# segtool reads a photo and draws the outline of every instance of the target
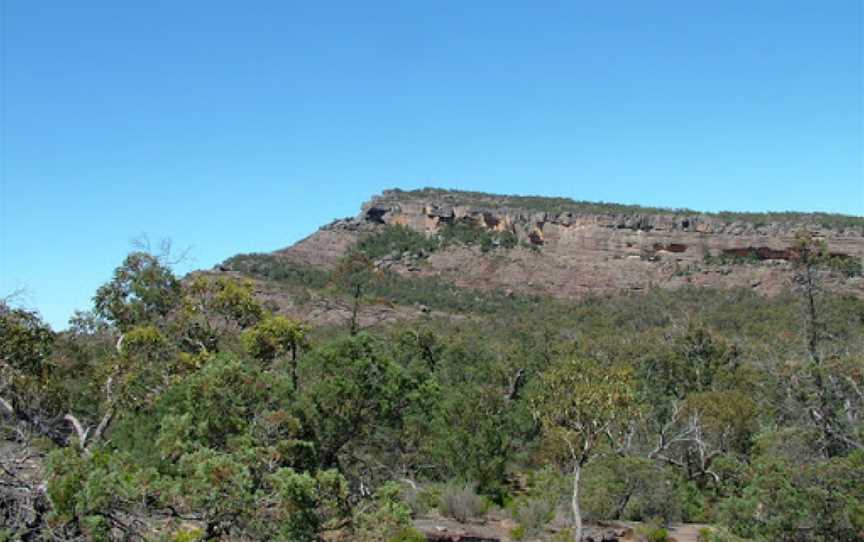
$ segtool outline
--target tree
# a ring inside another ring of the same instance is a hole
[[[351,317],[349,323],[349,330],[352,335],[356,335],[359,331],[358,313],[360,304],[369,283],[374,276],[374,267],[368,256],[359,250],[352,250],[340,260],[334,273],[334,280],[340,287],[348,291],[351,297]]]
[[[541,375],[539,384],[531,400],[532,410],[550,447],[553,458],[572,473],[571,506],[575,525],[574,541],[581,541],[583,528],[579,500],[580,481],[583,468],[598,452],[604,442],[615,446],[621,442],[631,422],[638,412],[633,375],[630,369],[622,367],[605,367],[592,360],[577,360],[561,362],[549,369]]]
[[[803,383],[810,385],[800,387],[797,391],[808,412],[813,424],[819,428],[821,435],[819,446],[827,457],[842,455],[853,449],[864,450],[864,444],[856,439],[849,417],[844,415],[850,411],[850,400],[843,392],[843,384],[826,364],[823,345],[831,337],[817,300],[822,288],[822,272],[827,268],[835,267],[837,258],[831,255],[825,242],[814,238],[808,232],[801,232],[797,238],[795,248],[796,257],[794,261],[795,281],[799,286],[804,302],[806,343],[810,359],[804,370]]]
[[[303,424],[314,433],[321,465],[326,468],[337,467],[348,477],[371,479],[375,473],[369,470],[370,465],[360,464],[361,448],[367,452],[386,453],[393,450],[393,430],[398,430],[415,403],[418,382],[410,378],[404,369],[392,360],[380,343],[365,333],[337,340],[304,357],[304,367],[310,377],[309,384],[302,389],[301,399],[304,415]],[[356,473],[349,470],[355,467],[363,472]]]
[[[182,301],[173,326],[173,331],[183,349],[198,354],[214,353],[220,350],[222,341],[227,337],[233,337],[236,333],[257,323],[264,315],[264,310],[255,298],[252,281],[242,281],[227,277],[214,277],[204,274],[198,274],[182,286]]]
[[[153,323],[166,316],[179,304],[181,295],[181,285],[170,269],[160,257],[146,252],[133,252],[127,256],[121,265],[115,269],[112,280],[100,287],[94,297],[96,313],[114,323],[123,333],[135,326]]]
[[[258,359],[265,362],[271,362],[275,359],[290,352],[291,356],[291,372],[292,382],[296,391],[298,385],[297,368],[298,351],[308,344],[307,337],[308,327],[298,320],[277,315],[267,317],[253,327],[247,330],[242,334],[241,339],[248,353]]]

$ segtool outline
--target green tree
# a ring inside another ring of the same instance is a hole
[[[115,269],[112,279],[97,290],[94,299],[96,313],[114,323],[122,333],[137,325],[152,324],[166,317],[172,310],[178,306],[181,298],[181,284],[160,257],[144,252],[133,252],[127,256],[121,265]]]
[[[243,281],[226,277],[213,277],[203,274],[198,274],[182,287],[183,293],[181,308],[177,320],[173,326],[184,348],[198,353],[213,352],[220,350],[220,341],[259,322],[264,315],[264,311],[260,303],[256,300],[252,282],[247,280]]]
[[[297,389],[298,385],[297,367],[299,351],[308,345],[307,335],[308,327],[298,320],[277,315],[266,317],[255,326],[243,332],[241,339],[248,353],[263,362],[268,363],[281,356],[290,353],[291,357],[291,375],[294,388]]]
[[[321,465],[326,468],[337,467],[348,476],[369,480],[376,473],[369,471],[369,465],[357,460],[359,455],[376,454],[380,457],[392,453],[397,441],[396,436],[405,418],[412,410],[418,384],[401,366],[393,361],[382,344],[366,333],[361,333],[356,336],[336,340],[303,357],[303,367],[308,378],[301,391],[301,402],[304,414],[304,425],[314,432]],[[355,466],[359,471],[351,473]]]
[[[857,451],[846,457],[823,460],[811,464],[795,465],[781,458],[761,457],[754,462],[745,485],[739,494],[722,502],[720,509],[720,519],[734,534],[761,542],[776,541],[825,542],[841,540],[860,540],[864,527],[864,454]]]
[[[351,298],[349,329],[350,335],[355,335],[360,331],[358,317],[360,305],[370,283],[375,278],[375,270],[371,259],[363,252],[359,250],[351,250],[344,256],[339,261],[333,275],[334,282],[342,289],[348,292]]]
[[[539,383],[531,400],[532,410],[550,447],[553,458],[572,473],[571,507],[574,520],[574,541],[581,541],[583,527],[579,501],[580,481],[583,468],[598,452],[604,443],[615,445],[622,439],[638,412],[634,380],[631,369],[617,366],[606,367],[591,359],[577,359],[559,363],[542,374]]]

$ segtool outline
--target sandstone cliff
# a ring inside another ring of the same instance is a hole
[[[516,248],[483,252],[477,247],[448,247],[421,259],[383,258],[376,263],[407,276],[441,276],[461,286],[531,292],[569,298],[621,290],[641,290],[652,287],[674,288],[688,284],[715,287],[750,287],[770,295],[790,286],[795,237],[802,230],[824,241],[837,260],[849,262],[851,268],[859,267],[864,255],[864,218],[833,215],[793,213],[769,214],[705,214],[692,211],[653,209],[607,204],[591,204],[562,199],[502,196],[428,189],[411,192],[390,190],[364,204],[358,217],[334,221],[306,239],[276,253],[292,260],[319,266],[330,266],[361,237],[391,225],[401,225],[426,235],[434,235],[450,224],[467,224],[492,232],[510,232],[519,242]],[[864,297],[864,278],[837,272],[827,278],[831,288]]]

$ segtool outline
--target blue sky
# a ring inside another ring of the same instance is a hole
[[[130,240],[142,234],[189,248],[194,259],[178,271],[211,266],[236,252],[269,251],[292,243],[332,219],[355,214],[361,202],[385,188],[430,186],[715,210],[815,210],[864,215],[864,112],[862,106],[862,4],[859,0],[799,1],[512,2],[504,1],[297,2],[155,1],[141,2],[0,0],[2,135],[0,151],[0,297],[24,286],[24,304],[37,309],[56,327],[63,327],[74,308],[89,308],[91,295],[130,249]]]

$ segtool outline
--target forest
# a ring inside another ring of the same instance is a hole
[[[701,541],[864,541],[864,300],[823,288],[824,276],[833,272],[826,248],[802,236],[794,264],[794,285],[782,295],[767,297],[749,289],[659,288],[572,301],[509,292],[471,291],[431,278],[408,278],[376,269],[372,259],[389,251],[369,241],[358,243],[333,270],[297,265],[275,255],[241,255],[226,261],[222,271],[176,276],[167,254],[138,250],[129,254],[63,331],[52,330],[37,312],[8,297],[0,308],[0,541],[121,540],[175,541],[240,540],[414,542],[434,539],[420,527],[422,518],[447,518],[467,525],[499,520],[508,527],[502,540],[589,540],[596,525],[633,525],[632,540],[667,541],[669,525],[699,523]],[[258,295],[259,279],[275,280],[292,296],[324,295],[350,308],[344,322],[318,326],[282,314]],[[418,305],[430,307],[419,317],[365,327],[356,316],[364,305]],[[465,238],[465,232],[451,231],[438,244],[460,239],[489,250],[515,243],[509,238]],[[386,240],[421,256],[440,245],[399,238]]]

